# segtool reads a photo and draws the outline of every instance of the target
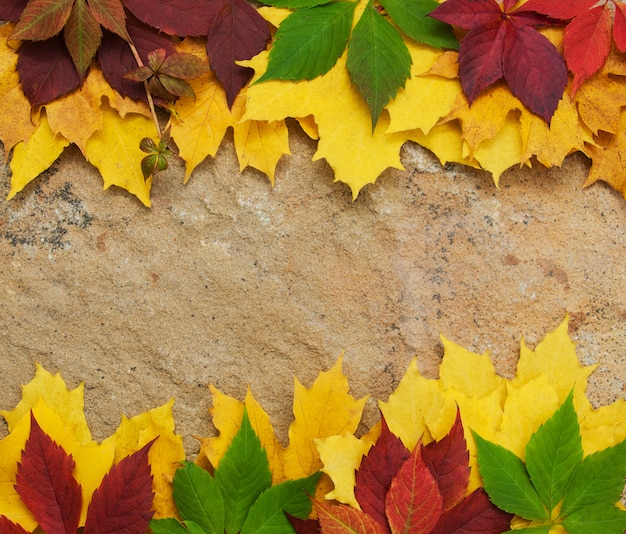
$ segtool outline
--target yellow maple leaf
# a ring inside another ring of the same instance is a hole
[[[174,433],[174,421],[172,412],[173,398],[168,403],[130,418],[122,416],[122,420],[117,430],[111,436],[104,440],[103,444],[112,444],[114,448],[114,463],[118,462],[123,458],[135,452],[152,440],[158,437],[150,449],[148,457],[153,477],[153,485],[154,493],[153,508],[155,512],[155,518],[170,517],[176,516],[177,512],[172,496],[172,480],[175,472],[185,458],[182,437]]]
[[[13,154],[10,166],[12,172],[11,181],[11,187],[7,199],[11,199],[29,183],[51,166],[70,143],[61,135],[55,134],[50,127],[45,112],[42,111],[39,119],[39,123],[30,137],[26,142],[19,142],[13,149]]]
[[[246,100],[245,87],[236,98],[231,109],[229,109],[223,87],[212,72],[207,75],[191,80],[190,84],[195,94],[195,98],[180,98],[175,105],[175,114],[171,120],[171,135],[179,147],[179,155],[186,163],[185,182],[187,182],[196,166],[209,156],[215,156],[229,127],[233,127],[235,147],[241,171],[248,166],[254,167],[267,175],[273,185],[276,165],[282,155],[289,154],[288,133],[284,120],[257,121],[241,120]],[[203,59],[207,59],[205,45],[199,40],[187,39],[177,47],[180,52],[193,54]]]
[[[312,80],[294,83],[279,80],[254,83],[267,68],[268,52],[262,52],[250,60],[241,63],[256,70],[253,83],[246,91],[247,101],[243,119],[273,121],[291,117],[295,118],[313,116],[319,135],[318,147],[312,161],[324,158],[334,170],[336,179],[349,185],[354,199],[365,184],[372,183],[388,167],[403,169],[399,156],[400,149],[406,138],[402,133],[386,134],[389,124],[389,115],[384,110],[373,132],[371,126],[371,117],[366,103],[354,88],[345,65],[346,59],[345,53],[327,73]],[[328,95],[334,95],[329,100]]]
[[[352,434],[344,434],[315,439],[315,444],[323,464],[322,471],[332,479],[334,486],[332,490],[325,495],[326,500],[337,500],[343,503],[348,504],[356,508],[360,508],[354,494],[355,480],[355,466],[360,465],[362,459],[374,442],[357,438]]]
[[[36,127],[31,118],[30,104],[23,93],[16,68],[17,62],[17,55],[13,49],[7,45],[7,38],[13,32],[14,24],[6,24],[0,28],[0,138],[4,144],[5,156],[6,158],[10,150],[20,141],[25,142],[32,134]]]
[[[151,206],[150,198],[151,178],[145,181],[141,168],[141,160],[147,155],[139,149],[140,140],[146,137],[157,138],[156,128],[152,120],[143,115],[130,113],[123,117],[105,101],[101,105],[102,119],[102,129],[95,131],[86,142],[83,154],[87,160],[98,169],[104,181],[104,189],[108,189],[112,185],[121,187],[133,194],[146,206]]]
[[[471,470],[469,492],[480,485],[475,446],[471,431],[475,431],[483,437],[501,445],[521,456],[531,436],[554,412],[565,400],[570,391],[574,390],[574,404],[579,420],[585,455],[604,449],[626,439],[626,402],[622,400],[596,410],[592,408],[585,395],[586,382],[596,366],[581,366],[576,355],[574,344],[567,335],[567,317],[556,330],[547,334],[534,350],[528,349],[522,340],[516,376],[510,380],[499,377],[495,372],[487,354],[481,355],[473,353],[443,338],[444,352],[439,379],[426,379],[419,373],[416,360],[412,360],[407,371],[387,402],[379,401],[379,406],[392,433],[398,436],[409,449],[414,448],[421,435],[426,444],[434,438],[439,439],[448,433],[454,421],[457,405],[460,411],[470,455]],[[322,450],[325,469],[338,489],[333,497],[341,501],[354,505],[354,494],[351,486],[352,474],[360,463],[360,450],[368,446],[371,435],[342,459],[335,456],[344,454],[344,445],[353,440],[342,435],[336,440],[317,440]],[[332,442],[338,444],[337,453],[333,452]]]
[[[622,110],[619,116],[618,134],[614,135],[602,132],[596,139],[596,143],[587,145],[587,153],[592,160],[592,165],[586,181],[584,185],[586,187],[598,181],[603,181],[622,193],[623,196],[626,200],[626,113]]]

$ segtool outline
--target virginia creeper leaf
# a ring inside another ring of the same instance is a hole
[[[321,534],[321,527],[318,520],[314,519],[302,519],[286,514],[293,528],[297,534]]]
[[[12,39],[29,40],[37,41],[46,40],[56,35],[62,30],[70,15],[75,0],[30,0],[27,4],[19,19],[10,38]]]
[[[324,534],[384,534],[385,530],[383,530],[379,523],[362,511],[343,504],[334,506],[327,503],[315,500],[314,503],[321,529]]]
[[[37,42],[26,41],[21,44],[18,50],[17,68],[24,93],[32,105],[44,104],[79,87],[81,80],[61,36],[56,36],[45,41]]]
[[[235,98],[241,89],[251,78],[254,73],[252,69],[238,65],[234,62],[252,58],[264,49],[270,37],[268,24],[258,12],[245,0],[213,0],[213,6],[216,11],[216,15],[213,19],[208,29],[207,51],[212,69],[225,90],[229,107],[232,107]]]
[[[245,409],[241,426],[215,472],[215,479],[223,497],[225,510],[225,530],[227,534],[233,534],[240,531],[245,521],[250,508],[262,492],[271,486],[272,479],[267,456],[251,426]]]
[[[438,48],[458,49],[459,44],[450,26],[439,21],[429,16],[432,11],[440,5],[434,0],[381,0],[381,3],[392,19],[408,36],[417,41]]]
[[[88,508],[84,532],[88,534],[114,534],[122,532],[129,534],[144,534],[154,513],[152,509],[153,496],[152,485],[153,480],[147,454],[157,437],[138,451],[124,458],[106,474],[99,487],[95,490]]]
[[[186,461],[182,468],[177,469],[173,481],[173,493],[175,502],[181,517],[185,521],[191,521],[200,526],[207,534],[224,534],[224,501],[216,481],[207,471],[192,463]]]
[[[0,531],[4,534],[29,534],[29,531],[26,530],[18,524],[14,523],[5,516],[0,516]]]
[[[502,510],[519,515],[527,519],[544,520],[548,518],[549,514],[532,484],[525,466],[521,459],[503,447],[488,441],[477,434],[473,433],[477,448],[478,462],[485,489],[492,501]]]
[[[216,14],[214,3],[203,0],[151,0],[147,2],[143,0],[124,0],[124,5],[141,21],[170,35],[187,36],[204,36],[208,34],[210,24]]]
[[[43,530],[48,534],[65,534],[69,532],[75,532],[78,527],[82,503],[81,488],[72,475],[75,464],[73,457],[69,455],[42,430],[31,411],[31,425],[29,437],[25,445],[17,471],[15,488],[21,499],[31,512]]]
[[[615,7],[613,29],[613,39],[619,51],[623,53],[626,52],[626,5],[615,2],[614,5]]]
[[[410,54],[401,36],[393,27],[374,7],[370,0],[354,29],[348,47],[347,66],[350,76],[368,105],[372,119],[373,130],[383,109],[405,83],[410,74],[410,69],[412,62]]]
[[[526,466],[532,482],[544,504],[551,510],[560,502],[563,497],[572,473],[583,457],[583,450],[577,416],[574,410],[572,392],[563,404],[531,437],[525,449]]]
[[[436,524],[441,515],[443,500],[436,481],[432,474],[423,460],[421,452],[421,443],[418,444],[409,457],[398,470],[392,480],[386,499],[386,513],[392,532],[429,533]]]
[[[583,507],[573,513],[564,520],[562,524],[567,530],[568,534],[623,534],[626,530],[626,511],[605,503],[601,503],[591,506]]]
[[[443,499],[443,510],[447,510],[457,505],[463,498],[469,483],[470,470],[469,465],[469,452],[466,445],[459,409],[457,409],[456,420],[448,434],[439,441],[434,441],[425,446],[422,451],[422,458],[436,480]]]
[[[431,16],[446,23],[455,25],[466,30],[473,30],[482,28],[483,26],[491,24],[502,16],[502,11],[498,4],[492,0],[456,1],[448,0],[439,5],[436,9],[431,12]]]
[[[362,510],[376,520],[386,532],[390,533],[385,510],[385,497],[389,489],[393,477],[400,467],[408,458],[410,454],[400,439],[391,433],[383,416],[381,416],[381,434],[366,456],[362,459],[361,464],[356,474],[355,496]]]
[[[97,59],[101,66],[104,77],[113,88],[123,96],[127,96],[135,100],[146,100],[145,91],[142,83],[138,83],[126,78],[125,74],[137,68],[138,66],[128,45],[121,37],[109,31],[104,31],[102,43],[97,54]],[[129,16],[127,22],[127,29],[144,63],[148,63],[148,54],[154,50],[165,49],[168,55],[174,54],[175,50],[171,39],[140,22],[134,16]]]
[[[18,21],[28,2],[28,0],[0,0],[0,20],[14,22]]]
[[[99,25],[87,5],[86,0],[75,0],[75,3],[64,29],[64,38],[66,46],[82,81],[100,44],[102,37],[102,32]]]
[[[130,41],[130,36],[126,27],[126,18],[123,6],[120,0],[87,0],[92,14],[99,24],[108,30],[118,35],[126,41]]]
[[[315,488],[320,477],[321,473],[316,473],[308,477],[295,480],[289,480],[269,488],[263,492],[255,502],[249,512],[240,534],[279,534],[290,530],[290,523],[284,512],[301,519],[306,519],[310,513],[312,504],[309,496],[315,494]]]
[[[152,520],[150,523],[150,528],[153,534],[208,534],[203,528],[192,521],[184,521],[184,526],[180,522],[173,518],[163,518],[165,519]]]
[[[274,37],[272,49],[270,50],[268,67],[265,73],[259,78],[258,82],[274,79],[291,80],[309,80],[326,73],[333,66],[344,51],[350,34],[356,3],[338,1],[328,5],[298,10],[287,17],[279,27]]]
[[[576,93],[582,83],[589,78],[603,66],[609,53],[611,45],[611,16],[608,3],[591,9],[576,17],[565,28],[563,39],[563,52],[568,68],[574,75],[572,87],[572,95]]]
[[[613,504],[617,502],[622,495],[626,473],[626,439],[618,444],[585,457],[575,470],[565,492],[561,509],[562,515],[569,515],[583,507],[600,503]]]
[[[528,109],[543,118],[545,122],[549,124],[567,85],[567,71],[560,54],[548,39],[533,28],[525,25],[512,18],[509,23],[504,44],[503,59],[504,76],[513,94],[523,102]]]
[[[483,488],[478,488],[452,508],[443,513],[433,530],[431,534],[467,533],[498,534],[507,531],[513,515],[498,509],[490,500]]]
[[[262,3],[268,5],[279,8],[287,8],[295,10],[305,8],[310,8],[318,6],[332,3],[332,0],[263,0]]]
[[[528,0],[522,7],[523,10],[530,10],[547,15],[554,18],[567,20],[585,12],[598,2],[595,0],[570,0],[566,2],[556,2],[553,0]]]

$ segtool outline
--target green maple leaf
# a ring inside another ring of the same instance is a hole
[[[626,474],[626,440],[606,449],[583,458],[583,452],[577,417],[570,394],[563,405],[533,434],[525,450],[526,463],[510,451],[475,434],[479,466],[485,489],[494,503],[502,509],[541,524],[518,531],[526,533],[548,534],[552,525],[561,525],[571,534],[623,534],[626,528],[626,512],[615,506],[622,496]]]
[[[84,77],[95,54],[100,45],[102,37],[101,26],[115,33],[130,43],[130,37],[126,28],[124,9],[121,0],[93,0],[89,2],[85,0],[29,0],[10,38],[22,40],[39,41],[49,39],[63,31],[63,35],[65,43],[80,77]]]

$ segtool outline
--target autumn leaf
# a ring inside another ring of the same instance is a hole
[[[37,522],[46,532],[63,534],[67,532],[75,532],[79,524],[82,505],[81,488],[73,476],[75,463],[72,457],[44,433],[31,411],[31,426],[29,438],[26,442],[16,476],[16,490],[25,505],[33,514]]]
[[[471,104],[482,91],[504,77],[514,96],[518,98],[532,111],[549,123],[567,84],[567,70],[560,54],[547,38],[539,33],[535,27],[552,23],[549,18],[530,10],[525,4],[513,10],[514,2],[505,2],[504,9],[494,0],[448,0],[435,9],[431,15],[437,19],[469,31],[462,40],[459,51],[459,75],[464,92]]]
[[[139,534],[145,532],[154,512],[152,508],[153,495],[152,488],[152,476],[148,459],[148,453],[155,440],[153,440],[136,452],[124,458],[107,473],[93,495],[88,509],[85,527],[85,534],[97,534],[114,533],[123,531],[132,534]]]
[[[372,518],[368,515],[360,510],[343,505],[338,505],[332,506],[321,501],[314,501],[314,505],[318,516],[318,520],[323,534],[349,534],[353,533],[384,534],[385,530]]]

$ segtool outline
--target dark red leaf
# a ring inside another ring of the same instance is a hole
[[[122,0],[127,8],[141,21],[170,35],[187,36],[204,36],[208,34],[210,24],[216,14],[214,4],[216,0]]]
[[[392,532],[409,532],[413,534],[429,534],[441,516],[443,500],[436,481],[422,458],[421,452],[422,446],[419,442],[410,456],[399,469],[393,479],[386,497],[386,514]]]
[[[598,0],[570,0],[566,1],[544,0],[529,0],[521,6],[520,10],[537,12],[548,16],[554,18],[566,20],[571,19],[580,14],[586,11],[596,4]]]
[[[24,93],[32,105],[44,104],[72,91],[80,86],[81,81],[70,55],[63,41],[63,37],[59,35],[45,41],[32,42],[28,41],[22,43],[18,49],[18,55],[17,68]]]
[[[42,430],[31,411],[31,424],[29,437],[25,445],[17,471],[15,488],[19,496],[46,534],[60,534],[75,533],[79,522],[82,504],[81,488],[72,475],[75,464],[73,457],[69,455]]]
[[[443,500],[443,510],[448,510],[456,505],[464,498],[469,482],[470,471],[469,464],[469,452],[466,445],[460,414],[458,408],[455,422],[447,435],[439,441],[430,443],[423,448],[422,455],[424,461],[437,481]]]
[[[448,0],[442,3],[429,14],[431,16],[443,22],[468,30],[472,30],[498,21],[502,15],[502,10],[495,0]]]
[[[430,534],[499,534],[503,532],[507,532],[513,515],[498,509],[489,499],[483,488],[478,488],[453,508],[444,513]]]
[[[567,71],[562,57],[558,51],[547,38],[532,28],[524,25],[512,18],[507,26],[503,65],[505,78],[510,87],[513,94],[531,111],[541,117],[549,124],[567,85]]]
[[[143,84],[131,80],[124,77],[126,73],[136,70],[138,66],[127,43],[123,39],[109,31],[104,31],[102,43],[97,54],[97,58],[105,78],[112,87],[122,95],[137,100],[147,101]],[[148,54],[152,51],[158,49],[165,49],[168,54],[174,54],[175,50],[170,38],[145,25],[130,15],[127,20],[127,28],[143,62],[148,63]]]
[[[504,42],[506,34],[506,26],[498,20],[475,30],[470,31],[460,43],[459,58],[459,74],[462,87],[470,103],[486,88],[504,76],[503,61]]]
[[[14,22],[18,21],[28,2],[28,0],[0,0],[0,20]]]
[[[322,531],[326,534],[352,534],[356,533],[381,534],[385,532],[375,520],[362,511],[343,504],[337,505],[332,505],[317,500],[313,501],[318,516]]]
[[[24,528],[8,519],[6,516],[0,516],[0,533],[5,534],[29,534],[29,531],[25,530]]]
[[[589,10],[578,16],[566,26],[563,39],[563,53],[569,69],[574,75],[572,87],[572,95],[576,93],[581,84],[598,71],[603,65],[610,51],[611,43],[611,16],[608,3]]]
[[[385,498],[394,476],[402,464],[406,461],[410,454],[400,439],[391,433],[383,416],[381,420],[381,432],[378,440],[363,459],[356,475],[355,496],[362,510],[378,521],[386,532],[390,532],[385,511]]]
[[[99,487],[94,492],[88,508],[84,534],[144,534],[154,513],[152,509],[153,498],[152,483],[153,478],[148,460],[148,453],[156,438],[139,450],[124,458],[107,473]]]
[[[321,534],[321,527],[318,520],[314,519],[304,519],[298,518],[289,514],[285,512],[285,514],[290,522],[296,533],[297,534]]]
[[[617,47],[620,52],[626,52],[626,5],[619,3],[615,3],[615,8],[613,32],[613,37]]]
[[[216,8],[216,16],[211,23],[207,43],[207,51],[212,69],[225,90],[229,107],[233,104],[235,98],[243,86],[249,81],[253,74],[252,69],[239,66],[234,62],[252,58],[264,49],[270,37],[268,24],[254,8],[245,0],[213,0]]]

